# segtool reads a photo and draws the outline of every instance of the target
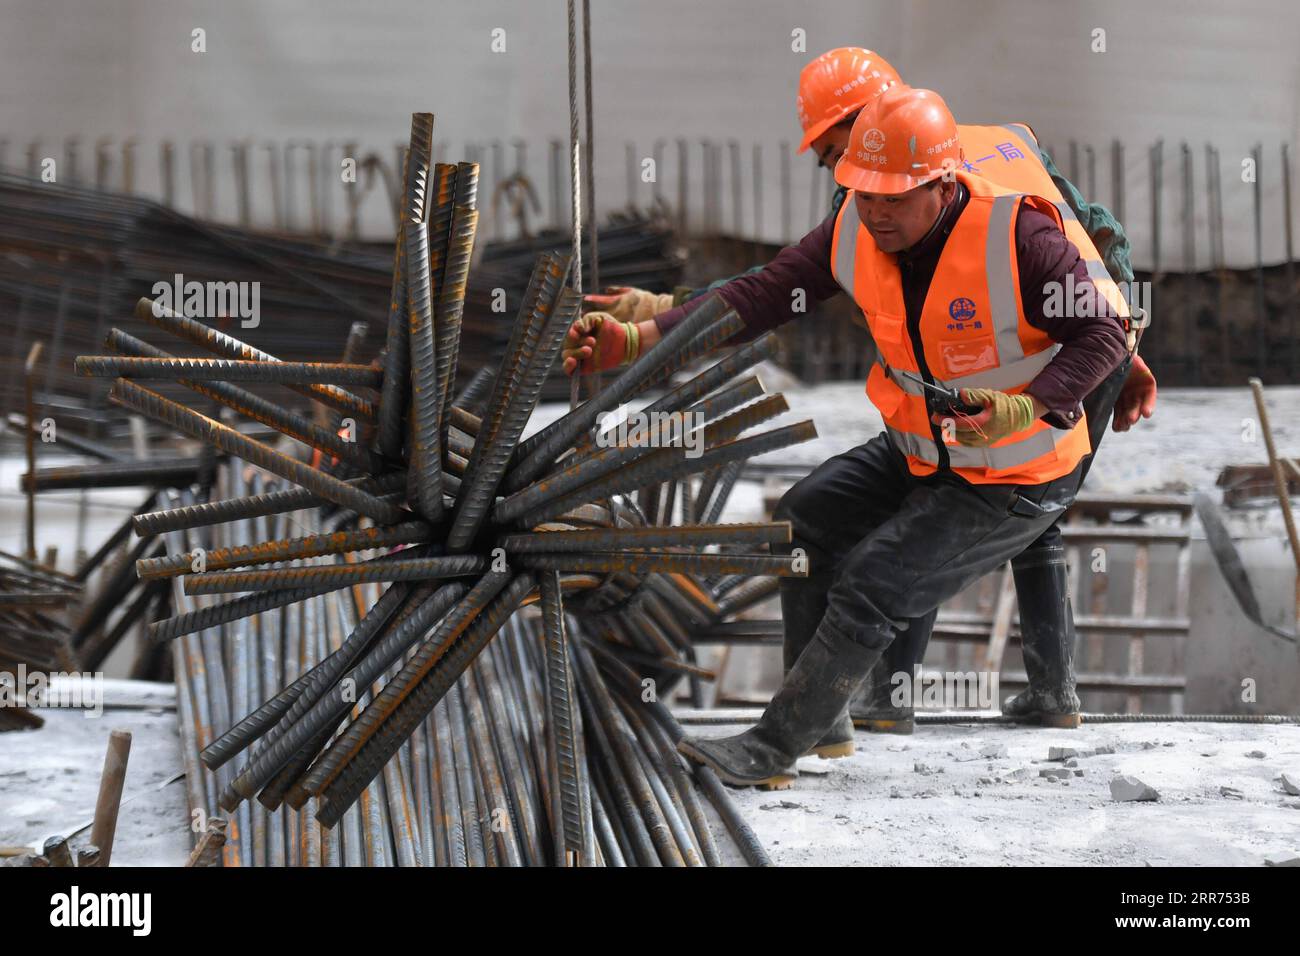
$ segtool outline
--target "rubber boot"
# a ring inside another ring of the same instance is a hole
[[[678,743],[678,751],[688,758],[713,769],[725,783],[740,786],[757,786],[780,790],[791,785],[797,774],[793,765],[798,758],[809,751],[845,711],[849,701],[881,655],[882,648],[870,648],[821,626],[756,724],[740,735],[716,739],[685,737]]]
[[[1023,656],[1029,685],[1026,690],[1004,701],[1003,713],[1008,716],[1054,728],[1078,728],[1081,723],[1080,708],[1073,665],[1075,642],[1075,633],[1068,591],[1068,579],[1064,548],[1055,546],[1028,552],[1013,562],[1013,572],[1020,609]]]
[[[907,629],[901,632],[888,648],[850,704],[850,718],[853,726],[870,732],[909,735],[915,731],[914,708],[910,703],[902,707],[894,703],[894,675],[904,673],[910,681],[916,672],[914,667],[923,661],[938,612],[937,608],[925,616],[909,620]]]
[[[781,594],[782,613],[784,625],[783,654],[783,680],[787,677],[815,633],[826,608],[826,591],[808,579],[800,581],[788,579],[782,581]],[[854,737],[854,725],[846,711],[804,756],[814,755],[824,759],[833,759],[851,756],[855,752]]]

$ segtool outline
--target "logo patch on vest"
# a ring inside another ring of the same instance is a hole
[[[964,322],[969,321],[974,318],[976,311],[975,303],[971,299],[963,297],[959,297],[953,299],[950,303],[948,311],[951,317],[958,322]]]

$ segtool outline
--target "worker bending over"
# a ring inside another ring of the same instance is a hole
[[[1012,562],[1022,621],[1022,644],[1030,687],[1004,704],[1004,713],[1054,726],[1078,726],[1079,712],[1073,669],[1074,629],[1068,601],[1063,546],[1055,523]],[[1107,283],[1107,296],[1122,308],[1115,282],[1131,282],[1127,241],[1120,226],[1103,207],[1086,203],[1070,182],[1059,175],[1026,126],[958,127],[963,140],[974,147],[961,166],[999,183],[1053,198],[1076,244],[1089,252],[1083,270]],[[821,165],[835,166],[848,143],[851,126],[863,107],[900,82],[894,69],[876,53],[860,48],[841,48],[819,56],[802,71],[797,106],[804,133],[800,152],[812,147]],[[799,243],[783,249],[769,265],[712,285],[747,323],[739,342],[799,316],[791,310],[791,290],[802,287],[812,298],[824,299],[842,288],[826,268],[834,238],[834,218],[847,191],[842,183],[835,193],[831,217]],[[613,367],[635,358],[695,307],[698,293],[687,294],[684,308],[670,308],[673,297],[626,288],[615,295],[589,296],[588,301],[611,311],[589,313],[574,324],[565,353],[565,370]],[[894,674],[910,675],[923,658],[937,611],[909,621],[905,634],[893,643],[851,706],[852,723],[871,730],[911,733],[912,707],[891,701]],[[1155,379],[1136,354],[1084,398],[1094,453],[1114,408],[1114,428],[1121,432],[1155,409]],[[819,598],[807,609],[803,590],[786,581],[781,590],[785,622],[784,663],[787,673],[809,639],[819,617]],[[844,720],[813,750],[823,757],[852,754],[852,725]]]

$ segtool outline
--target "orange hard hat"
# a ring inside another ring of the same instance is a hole
[[[798,152],[805,152],[814,140],[828,129],[859,110],[891,85],[901,82],[898,72],[883,58],[874,52],[860,47],[843,47],[826,52],[805,66],[801,72],[796,106],[800,123],[804,133]]]
[[[941,97],[935,91],[913,88],[900,84],[887,90],[862,109],[853,125],[848,146],[834,169],[836,183],[857,191],[881,194],[899,194],[931,181],[956,168],[963,158],[955,120]]]

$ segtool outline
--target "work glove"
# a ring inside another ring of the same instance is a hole
[[[1115,432],[1123,432],[1128,430],[1142,418],[1151,418],[1154,413],[1157,397],[1157,385],[1156,378],[1140,355],[1134,354],[1132,363],[1115,405],[1112,427]]]
[[[593,294],[585,297],[586,304],[625,322],[638,322],[646,320],[673,307],[673,296],[669,294],[659,294],[632,287],[615,286],[609,288],[607,294]]]
[[[631,362],[639,355],[640,339],[639,330],[634,322],[622,322],[605,312],[590,312],[578,318],[569,328],[562,350],[564,374],[571,375],[581,366],[581,374],[589,374],[593,371],[611,369]]]
[[[968,388],[960,390],[962,399],[966,404],[984,406],[982,411],[974,415],[955,414],[951,416],[956,425],[954,436],[958,444],[974,447],[986,447],[1008,436],[1029,428],[1037,418],[1032,398],[1027,394],[1013,394],[985,388]],[[940,424],[949,416],[935,416],[935,421]]]

